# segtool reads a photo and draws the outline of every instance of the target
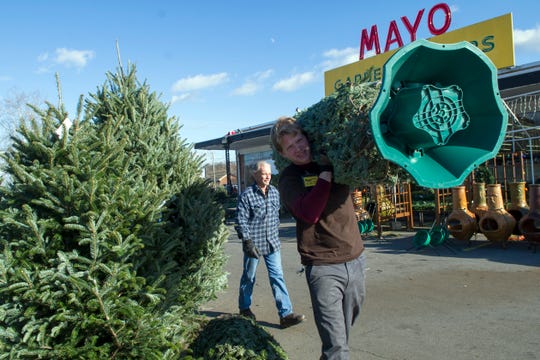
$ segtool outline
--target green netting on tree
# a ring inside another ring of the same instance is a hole
[[[192,345],[193,358],[199,359],[224,360],[287,360],[288,356],[278,342],[263,328],[251,320],[245,318],[240,316],[226,316],[211,320],[204,328]]]
[[[407,177],[406,173],[398,166],[383,159],[376,147],[371,130],[369,113],[379,94],[379,84],[359,84],[357,85],[345,86],[308,108],[296,114],[295,117],[305,131],[310,141],[313,158],[317,161],[321,153],[326,153],[334,167],[334,178],[337,183],[347,184],[352,187],[381,182],[396,182],[398,178],[403,178]],[[288,161],[274,151],[275,166],[280,170],[288,165]]]

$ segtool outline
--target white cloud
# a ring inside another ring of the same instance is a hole
[[[515,47],[527,51],[536,52],[540,52],[540,25],[536,25],[536,28],[528,29],[524,30],[518,29],[514,29],[514,41]]]
[[[264,71],[255,73],[251,76],[239,87],[233,90],[233,95],[247,96],[256,94],[259,90],[263,88],[265,80],[266,80],[275,72],[271,69],[269,69]]]
[[[232,94],[235,95],[247,96],[256,94],[260,88],[260,85],[252,81],[247,81],[239,87],[233,90]]]
[[[191,93],[182,93],[184,94],[177,95],[173,95],[171,99],[171,104],[182,102],[184,102],[189,100],[194,97],[193,96]]]
[[[172,89],[173,92],[181,92],[204,89],[205,88],[215,87],[228,81],[229,78],[227,72],[222,72],[220,73],[205,75],[201,74],[185,78],[178,80],[173,84]]]
[[[274,90],[284,91],[288,92],[296,90],[306,84],[313,82],[316,78],[315,72],[311,71],[312,72],[306,72],[299,74],[294,75],[288,78],[280,80],[273,85]]]
[[[321,67],[322,67],[324,71],[338,67],[355,62],[359,60],[359,49],[357,48],[348,47],[343,49],[332,49],[324,52],[322,56],[326,59],[321,63]]]
[[[87,50],[75,50],[63,48],[59,48],[55,50],[56,56],[54,61],[59,64],[69,67],[83,68],[87,65],[88,61],[94,58],[95,54],[93,51]],[[43,54],[39,56],[45,60],[49,57]]]
[[[272,75],[273,75],[274,71],[273,69],[269,69],[261,72],[258,72],[254,74],[254,78],[261,81],[267,79]]]
[[[374,49],[370,50],[364,53],[364,59],[366,59],[377,55],[376,51],[377,50]]]

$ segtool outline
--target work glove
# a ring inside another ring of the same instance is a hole
[[[243,246],[243,252],[249,257],[258,259],[260,255],[259,251],[256,247],[251,239],[247,239],[249,240],[245,240],[242,242]]]
[[[327,155],[323,153],[321,153],[319,157],[318,163],[320,172],[327,171],[333,172],[333,166],[330,161]]]

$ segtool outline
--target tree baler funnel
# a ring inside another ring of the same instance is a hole
[[[418,40],[397,51],[384,65],[382,84],[378,97],[371,110],[369,117],[375,143],[382,156],[408,171],[420,186],[432,188],[448,188],[461,185],[466,177],[479,165],[496,156],[503,142],[507,126],[508,116],[498,89],[496,68],[488,57],[480,50],[469,42],[461,42],[453,44],[439,44],[424,40]]]

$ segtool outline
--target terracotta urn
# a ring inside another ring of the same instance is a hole
[[[519,222],[523,217],[529,213],[529,206],[526,200],[526,191],[525,182],[518,182],[509,184],[510,194],[510,202],[507,207],[507,211],[514,217],[516,221],[516,225],[513,232],[515,234],[521,235],[521,232],[519,228]]]
[[[535,244],[540,243],[540,184],[529,184],[529,211],[527,215],[523,216],[520,220],[518,224],[519,229],[524,236],[525,240]]]
[[[477,221],[474,213],[467,209],[467,200],[465,186],[460,186],[452,188],[452,194],[453,210],[449,215],[447,219],[447,227],[449,232],[455,239],[460,240],[468,241],[477,230]]]
[[[486,198],[488,209],[484,215],[480,218],[479,225],[480,231],[485,235],[488,240],[495,242],[502,242],[504,245],[512,233],[516,224],[516,221],[513,216],[504,209],[504,203],[500,184],[488,184],[486,187]]]
[[[471,210],[475,215],[477,221],[479,221],[482,216],[487,212],[486,191],[485,183],[481,182],[475,183],[473,185],[473,201],[471,205]]]

